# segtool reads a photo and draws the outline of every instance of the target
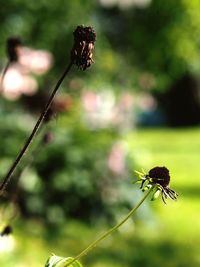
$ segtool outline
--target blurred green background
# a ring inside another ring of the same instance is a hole
[[[180,194],[177,202],[168,201],[167,206],[161,201],[147,201],[121,229],[101,243],[96,249],[81,260],[86,267],[130,267],[134,266],[161,267],[200,267],[200,217],[199,213],[200,199],[199,159],[200,139],[200,1],[196,0],[100,0],[96,1],[66,0],[49,1],[3,0],[0,11],[1,22],[0,31],[0,66],[2,72],[7,62],[6,51],[6,39],[15,36],[20,37],[23,43],[23,49],[18,62],[12,64],[8,70],[1,88],[0,109],[0,174],[2,179],[32,128],[55,83],[68,63],[73,40],[73,32],[77,25],[92,25],[97,33],[94,55],[95,64],[83,72],[74,67],[64,81],[52,105],[50,119],[44,123],[37,137],[15,173],[1,201],[0,212],[0,264],[7,267],[43,266],[51,253],[63,256],[75,256],[103,232],[120,220],[142,196],[138,186],[131,183],[134,178],[134,170],[149,169],[156,166],[166,166],[170,171],[172,188]],[[8,225],[12,227],[13,233],[9,235],[2,235],[3,228]]]

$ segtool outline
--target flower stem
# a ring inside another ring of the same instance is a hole
[[[30,135],[27,139],[24,145],[11,166],[4,178],[3,181],[0,186],[0,195],[2,194],[10,180],[13,173],[17,166],[20,162],[22,158],[25,154],[40,127],[42,122],[46,115],[50,107],[54,97],[61,84],[65,77],[67,75],[73,64],[72,61],[71,61],[66,68],[58,81],[55,86],[48,100],[35,125]]]
[[[90,251],[96,247],[98,243],[107,237],[115,231],[129,219],[132,215],[141,205],[148,196],[153,189],[154,187],[148,190],[148,191],[135,207],[133,207],[129,213],[128,213],[124,219],[123,219],[116,225],[103,234],[96,240],[93,242],[85,249],[79,254],[75,257],[74,257],[72,261],[66,264],[65,267],[69,266],[74,262],[77,260],[78,260],[83,256],[84,256]]]
[[[9,60],[6,64],[6,65],[2,73],[1,77],[0,86],[0,91],[2,95],[3,92],[3,85],[4,79],[8,70],[10,66],[10,62]]]

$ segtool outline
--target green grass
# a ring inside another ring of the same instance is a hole
[[[198,239],[196,233],[200,231],[200,214],[198,211],[198,207],[200,207],[200,129],[196,129],[174,130],[163,129],[159,130],[140,130],[136,135],[130,134],[127,138],[128,143],[131,144],[132,151],[136,151],[137,159],[141,166],[147,170],[155,166],[165,166],[170,170],[171,178],[170,186],[179,193],[179,198],[177,203],[170,203],[166,206],[156,204],[159,214],[166,223],[167,226],[177,237],[185,239],[193,237]],[[180,234],[176,233],[177,229]]]
[[[126,135],[126,141],[128,142],[131,154],[140,166],[147,170],[155,166],[165,166],[170,170],[171,176],[171,188],[179,193],[179,197],[177,202],[169,201],[166,206],[161,201],[157,201],[145,204],[143,208],[151,206],[150,212],[144,215],[142,223],[134,224],[130,221],[108,239],[102,242],[94,252],[88,255],[82,261],[86,267],[189,267],[196,267],[200,266],[200,256],[199,252],[200,242],[200,179],[199,175],[200,171],[200,129],[171,130],[167,129],[145,129]],[[12,252],[0,253],[0,260],[1,266],[10,267],[42,267],[51,252],[63,256],[74,256],[84,248],[109,227],[104,224],[93,227],[85,225],[79,222],[69,221],[59,229],[57,231],[44,228],[36,221],[31,221],[25,222],[20,220],[15,222],[15,231],[16,247]]]

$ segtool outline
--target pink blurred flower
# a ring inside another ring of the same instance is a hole
[[[107,164],[109,168],[114,174],[119,175],[123,175],[125,170],[125,151],[124,146],[120,143],[115,143],[112,148],[109,155],[107,160]]]
[[[40,50],[36,50],[26,47],[21,47],[19,51],[19,63],[28,70],[36,74],[41,74],[39,75],[46,73],[51,67],[53,63],[53,59],[52,54],[46,51]]]
[[[30,74],[33,73],[39,75],[46,73],[51,67],[53,63],[53,56],[49,52],[41,50],[35,50],[27,47],[19,46],[17,51],[18,57],[16,62],[11,62],[8,69],[5,74],[1,90],[2,95],[11,100],[15,100],[19,98],[21,94],[31,95],[35,93],[38,88],[38,84],[36,79]]]
[[[97,104],[98,99],[97,99],[98,97],[94,92],[90,91],[84,91],[82,95],[82,99],[83,105],[86,111],[89,112],[94,112],[96,110],[97,106],[98,102]]]

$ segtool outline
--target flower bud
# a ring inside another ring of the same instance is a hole
[[[161,194],[161,190],[159,189],[157,189],[155,193],[153,195],[151,201],[152,199],[152,201],[157,199],[160,195]]]

